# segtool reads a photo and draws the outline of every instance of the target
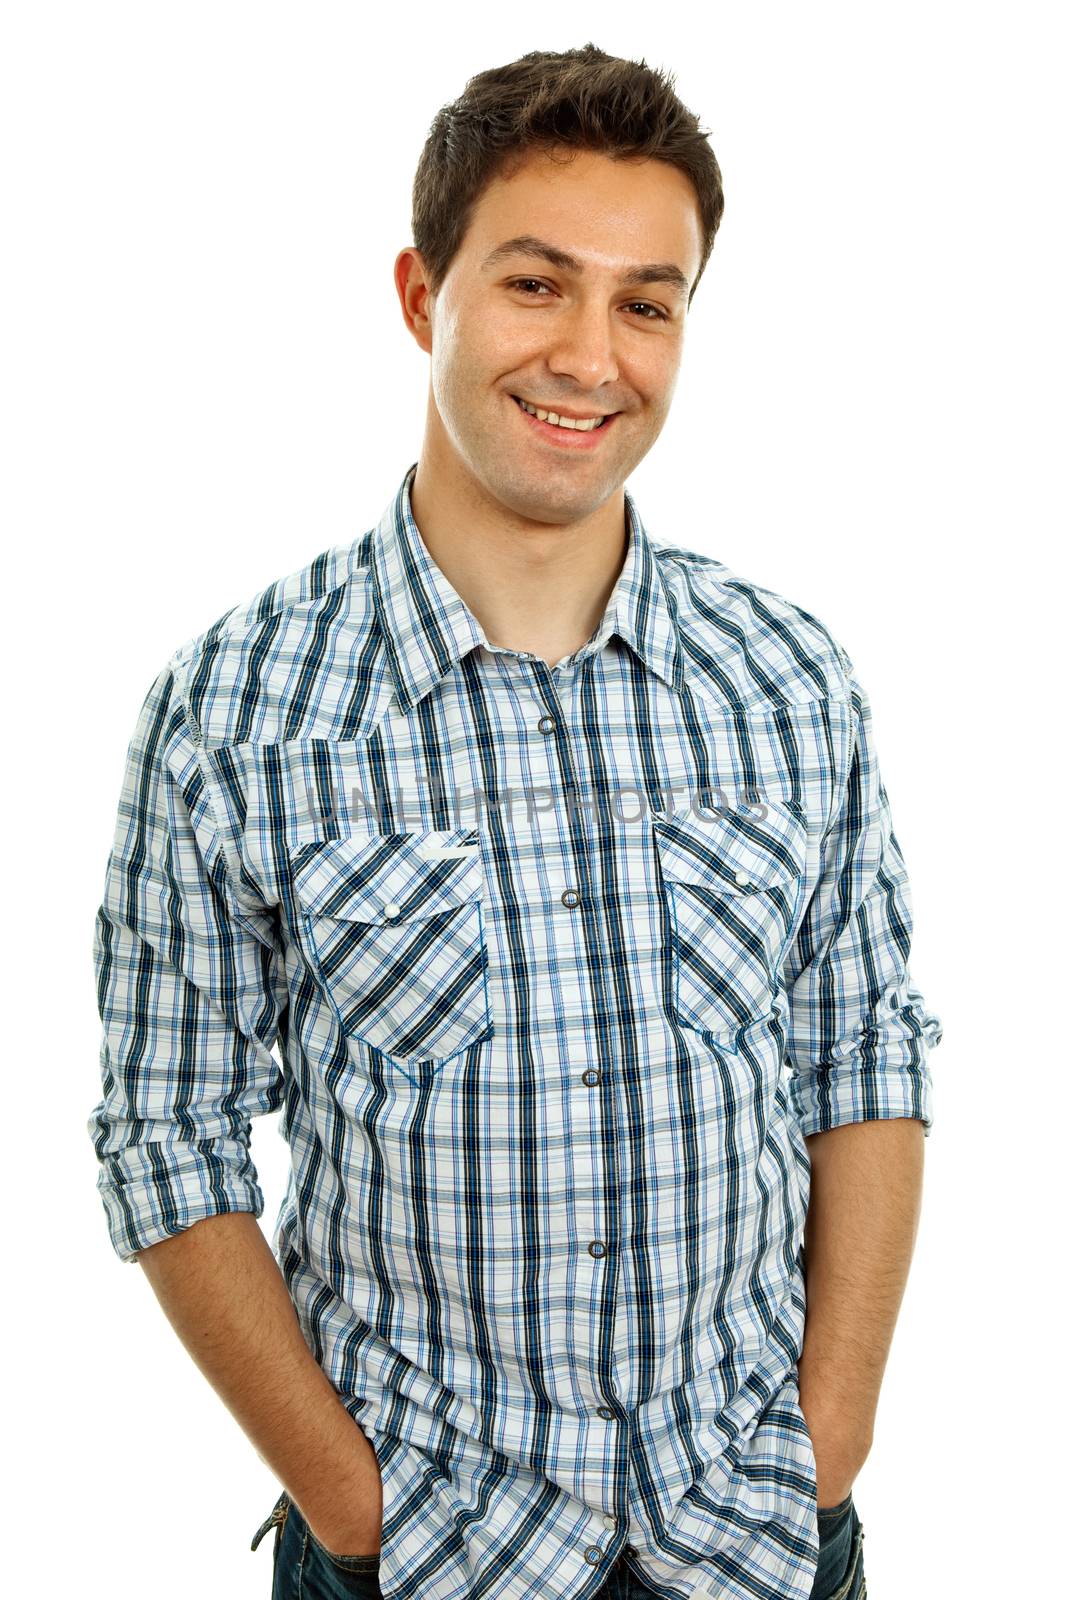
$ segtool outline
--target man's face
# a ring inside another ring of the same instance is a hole
[[[435,296],[426,297],[428,324],[419,338],[432,357],[428,444],[461,479],[466,473],[488,494],[524,518],[566,524],[590,515],[617,490],[656,440],[666,420],[680,365],[688,288],[661,276],[623,285],[627,271],[652,265],[672,267],[692,285],[699,263],[703,238],[695,190],[681,171],[658,160],[620,162],[600,153],[581,151],[557,160],[540,153],[527,156],[514,175],[493,180],[480,199],[460,248]],[[524,413],[515,396],[544,411],[583,418],[611,413],[610,420],[593,430],[563,429]],[[541,241],[574,258],[573,265],[549,260],[529,246],[490,260],[499,247],[519,237]]]

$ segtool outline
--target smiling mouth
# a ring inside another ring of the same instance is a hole
[[[512,397],[522,409],[539,420],[568,431],[592,432],[603,426],[618,413],[612,413],[586,418],[574,418],[563,416],[552,411],[535,407],[521,397],[513,394]]]

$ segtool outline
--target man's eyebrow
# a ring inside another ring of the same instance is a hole
[[[580,276],[584,271],[583,263],[571,253],[533,235],[520,235],[505,241],[493,249],[482,263],[483,270],[515,256],[535,256],[544,259],[559,270]],[[675,263],[650,263],[628,268],[619,277],[619,286],[630,287],[661,282],[675,288],[683,295],[689,294],[689,280]]]

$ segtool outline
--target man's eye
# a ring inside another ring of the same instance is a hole
[[[510,285],[524,293],[530,293],[526,286],[532,286],[532,298],[542,297],[535,292],[543,288],[547,291],[547,286],[540,281],[531,278],[527,279],[516,280]],[[650,315],[642,315],[642,320],[667,320],[666,314],[657,307],[645,302],[632,302],[631,307],[642,307],[645,313],[650,313]]]

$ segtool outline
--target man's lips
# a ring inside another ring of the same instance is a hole
[[[613,426],[619,413],[606,414],[604,421],[597,427],[590,429],[565,428],[539,419],[520,404],[518,395],[511,394],[519,416],[541,440],[563,449],[591,450],[596,448],[598,443]]]

